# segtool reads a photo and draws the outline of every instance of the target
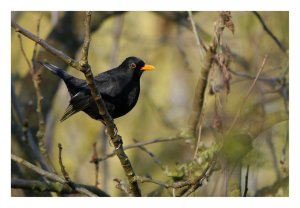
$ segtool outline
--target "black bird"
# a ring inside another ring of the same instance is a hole
[[[140,78],[144,71],[154,69],[153,65],[146,65],[143,60],[136,57],[128,57],[117,67],[99,74],[94,77],[96,87],[103,99],[109,114],[114,118],[120,117],[128,113],[136,105],[140,91]],[[63,121],[78,112],[83,111],[92,118],[103,122],[103,117],[99,114],[98,109],[91,94],[90,90],[85,80],[79,79],[69,74],[64,70],[46,62],[41,64],[46,68],[62,79],[65,83],[68,89],[71,99],[65,112],[60,121]]]

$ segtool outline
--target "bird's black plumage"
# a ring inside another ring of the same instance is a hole
[[[117,67],[102,73],[101,73],[94,77],[95,84],[104,101],[108,111],[113,118],[117,118],[122,116],[129,112],[136,104],[140,93],[140,78],[144,70],[149,70],[154,68],[152,65],[147,65],[140,59],[136,57],[128,57]],[[65,83],[71,97],[70,103],[61,119],[62,122],[79,111],[83,111],[94,119],[103,121],[103,119],[99,113],[89,88],[84,80],[76,78],[65,71],[49,63],[42,63],[43,66],[61,78]]]

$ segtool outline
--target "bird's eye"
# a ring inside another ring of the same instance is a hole
[[[136,64],[135,63],[131,63],[131,69],[132,69],[136,68]]]

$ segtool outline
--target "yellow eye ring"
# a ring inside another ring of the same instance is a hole
[[[136,64],[135,63],[131,63],[131,69],[132,69],[136,68]]]

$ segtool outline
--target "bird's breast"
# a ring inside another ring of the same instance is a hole
[[[118,95],[114,97],[113,101],[114,109],[112,113],[114,118],[116,118],[124,115],[131,111],[132,109],[136,104],[137,103],[140,91],[140,87],[138,86],[133,86],[135,87],[128,88],[124,87],[123,89]]]

